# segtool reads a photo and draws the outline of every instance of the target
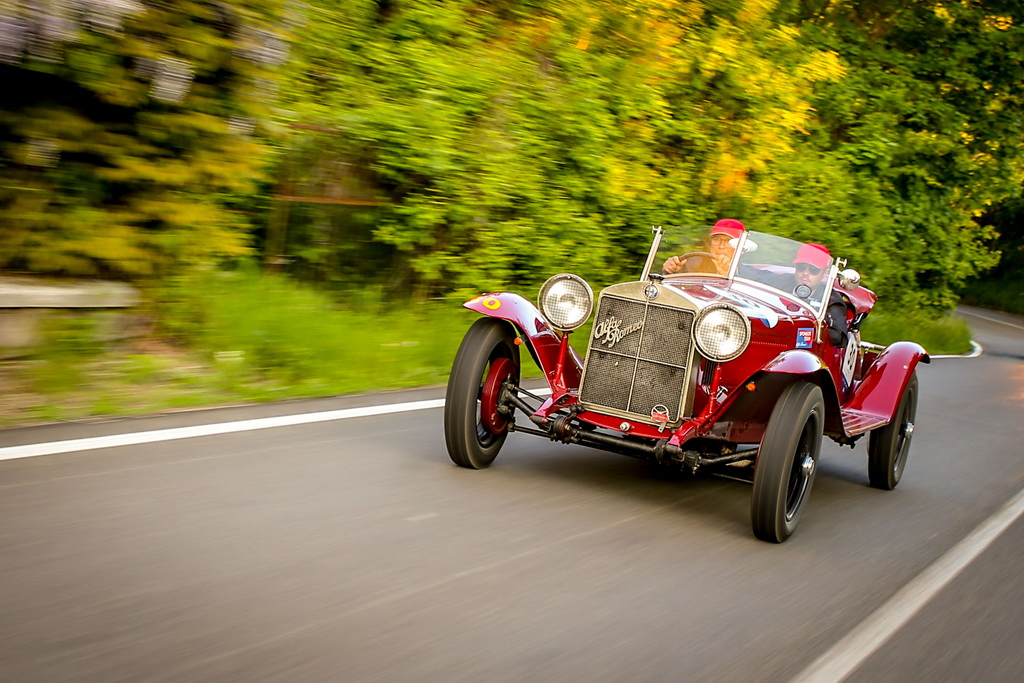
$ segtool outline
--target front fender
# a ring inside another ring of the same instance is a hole
[[[791,349],[781,353],[739,385],[749,390],[737,392],[735,403],[726,410],[724,419],[763,424],[767,422],[778,398],[786,387],[796,381],[810,381],[820,386],[826,404],[825,427],[826,432],[841,430],[837,392],[827,366],[823,360],[810,351],[799,349]]]
[[[549,382],[553,385],[560,380],[563,386],[574,388],[579,386],[583,363],[576,351],[569,345],[566,360],[559,373],[559,359],[562,337],[549,325],[540,312],[530,301],[520,295],[507,292],[500,292],[482,295],[463,303],[464,307],[486,316],[509,321],[519,330],[534,360],[543,371]]]
[[[904,391],[919,363],[930,363],[930,357],[922,346],[914,342],[900,341],[890,345],[882,351],[868,369],[861,381],[856,384],[852,396],[843,408],[877,418],[886,422],[891,421]]]
[[[799,374],[811,374],[823,370],[827,370],[827,366],[819,357],[812,353],[804,350],[795,349],[784,352],[764,366],[763,372],[772,373]]]

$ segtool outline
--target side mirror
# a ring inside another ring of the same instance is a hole
[[[855,290],[859,287],[861,279],[859,272],[851,268],[846,268],[838,274],[838,278],[840,286],[847,291],[851,291]]]

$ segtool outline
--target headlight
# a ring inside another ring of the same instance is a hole
[[[704,309],[699,315],[695,324],[695,343],[702,354],[713,361],[722,362],[736,358],[746,349],[750,338],[750,325],[748,319],[733,307],[723,304],[717,304]]]
[[[540,290],[538,302],[542,313],[556,329],[567,331],[575,329],[584,324],[591,314],[593,303],[593,292],[587,283],[579,276],[568,274],[560,274],[552,277],[545,282]]]

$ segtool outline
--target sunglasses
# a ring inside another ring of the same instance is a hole
[[[824,269],[808,264],[804,263],[796,264],[795,269],[797,273],[808,271],[812,275],[817,275]]]

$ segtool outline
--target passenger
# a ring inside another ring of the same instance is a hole
[[[781,287],[790,291],[795,291],[801,284],[810,288],[810,294],[803,298],[816,303],[821,301],[825,286],[824,279],[832,263],[832,258],[828,249],[822,245],[814,243],[805,243],[800,247],[794,260],[794,283],[789,287]],[[830,297],[825,321],[829,328],[829,336],[834,347],[846,346],[848,329],[847,314],[847,304],[840,292],[833,288]]]
[[[734,219],[721,219],[712,228],[707,239],[707,251],[711,256],[698,252],[689,255],[673,256],[667,259],[663,266],[663,274],[674,274],[680,272],[701,272],[716,273],[723,276],[728,274],[735,251],[735,244],[734,240],[739,238],[746,229],[743,223]]]

